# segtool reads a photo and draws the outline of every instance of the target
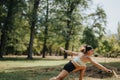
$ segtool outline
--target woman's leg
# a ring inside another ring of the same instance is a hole
[[[62,70],[59,74],[59,75],[50,79],[51,80],[62,80],[69,74],[66,70]]]
[[[84,74],[86,69],[86,67],[83,68],[85,69],[80,70],[80,75],[79,80],[82,80]]]
[[[63,69],[59,74],[58,76],[52,79],[49,80],[62,80],[70,73],[68,72],[72,72],[75,68],[75,67],[71,62],[71,61],[65,65]]]
[[[58,76],[57,75],[56,80],[62,80],[69,74],[66,70],[62,70]]]

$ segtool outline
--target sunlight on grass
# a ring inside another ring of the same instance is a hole
[[[14,68],[20,68],[25,67],[23,68],[31,67],[35,67],[39,66],[42,67],[47,66],[47,67],[51,66],[55,66],[64,64],[69,61],[67,60],[26,60],[22,61],[24,60],[20,61],[21,60],[14,61],[16,60],[12,61],[6,60],[8,61],[0,61],[0,72],[6,70],[8,71],[9,69]]]
[[[0,60],[0,80],[17,80],[15,79],[20,80],[49,80],[49,78],[50,78],[57,75],[61,70],[65,63],[66,63],[70,60],[56,59],[58,58],[53,59],[49,58],[45,59],[38,59],[28,60],[23,57],[24,58],[8,58],[5,60]],[[120,65],[119,63],[120,59],[108,59],[107,61],[107,58],[96,58],[94,59],[100,62],[105,65],[109,65],[114,67],[118,67],[118,69]],[[84,77],[84,80],[120,80],[120,79],[118,79],[114,77],[101,79],[97,78],[89,77],[85,76],[87,77]],[[69,76],[64,80],[69,80],[71,78],[71,74],[70,76]],[[73,78],[75,78],[74,75]],[[105,63],[103,62],[106,61]],[[75,79],[77,80],[77,78]]]

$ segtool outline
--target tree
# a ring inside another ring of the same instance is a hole
[[[117,36],[115,35],[111,35],[108,39],[109,45],[113,48],[111,48],[109,53],[109,57],[117,57],[120,51],[119,48],[120,48],[118,42]]]
[[[83,43],[92,45],[94,48],[98,47],[99,46],[98,42],[99,43],[98,41],[100,41],[105,33],[105,28],[104,27],[106,24],[106,15],[103,9],[101,8],[103,7],[97,6],[97,10],[96,8],[95,12],[88,14],[86,18],[88,20],[86,22],[88,23],[84,25],[86,26],[86,27],[83,33],[83,38],[81,39]]]
[[[106,14],[102,7],[98,6],[97,5],[97,10],[96,8],[95,12],[89,14],[87,19],[90,21],[91,22],[88,22],[90,26],[94,31],[97,36],[98,36],[99,40],[100,40],[105,33],[105,27],[107,22],[106,18]],[[89,20],[89,19],[90,19],[91,20]]]
[[[82,19],[80,16],[79,19],[80,20],[78,24],[77,22],[77,19],[76,16],[79,12],[81,10],[78,10],[78,7],[82,9],[82,8],[86,9],[84,8],[88,7],[88,5],[89,1],[83,0],[65,0],[59,1],[61,0],[56,0],[57,3],[58,1],[59,7],[58,9],[61,9],[57,11],[59,11],[60,14],[61,12],[61,17],[63,18],[60,18],[60,21],[63,21],[63,27],[64,25],[63,29],[64,29],[62,33],[63,33],[63,35],[65,42],[65,49],[69,49],[71,38],[72,38],[74,34],[76,34],[77,31],[75,31],[75,28],[78,27],[79,24],[79,28],[80,30],[81,22],[80,22]],[[65,52],[64,56],[65,60],[67,58],[67,54]],[[81,16],[81,14],[78,15]],[[75,24],[77,23],[78,25]]]
[[[90,28],[86,27],[84,31],[83,32],[83,38],[81,40],[82,43],[85,44],[91,45],[94,49],[95,48],[98,46],[98,41],[95,35],[94,34],[93,30]]]
[[[4,4],[5,5],[7,9],[6,18],[5,18],[1,32],[2,32],[1,38],[0,42],[1,40],[0,49],[0,58],[3,58],[3,54],[5,53],[5,49],[7,45],[7,43],[10,38],[9,39],[9,34],[10,34],[13,28],[13,16],[15,15],[16,11],[14,11],[15,4],[14,6],[15,3],[16,5],[16,1],[12,0],[8,0],[10,1],[6,1],[6,5]]]
[[[3,6],[5,3],[5,1],[1,1],[0,4],[0,33],[3,26],[3,23],[5,15],[3,15],[7,12],[5,12]],[[1,33],[0,35],[1,37]]]
[[[42,4],[45,4],[43,5],[42,5],[40,11],[42,12],[38,14],[40,15],[39,16],[40,18],[39,23],[38,23],[40,27],[38,27],[38,31],[41,31],[39,32],[43,34],[39,35],[39,36],[43,37],[41,39],[43,40],[42,43],[43,41],[42,45],[43,43],[42,50],[40,52],[42,53],[42,57],[45,58],[47,51],[48,53],[48,49],[49,47],[49,52],[51,47],[50,46],[54,45],[54,41],[53,43],[52,41],[51,38],[53,38],[54,39],[52,35],[54,35],[56,31],[55,32],[55,27],[54,23],[58,23],[55,21],[55,15],[54,15],[56,10],[56,6],[54,5],[54,1],[48,0],[42,0],[41,3]],[[51,45],[52,42],[53,44]]]
[[[6,40],[4,44],[4,42],[0,42],[5,45],[4,49],[5,47],[4,53],[9,54],[9,53],[12,54],[17,54],[22,53],[23,50],[25,50],[25,45],[22,43],[24,43],[21,39],[21,38],[24,39],[25,37],[23,36],[27,35],[22,33],[26,32],[23,30],[27,30],[26,29],[25,25],[26,26],[25,16],[23,14],[24,10],[26,6],[25,1],[23,0],[14,0],[16,1],[12,0],[5,0],[7,1],[3,1],[2,0],[3,4],[1,11],[2,11],[1,17],[0,20],[1,18],[0,22],[2,25],[1,30],[2,28],[1,33],[2,32],[3,35],[5,34],[7,36],[5,36],[7,40],[7,42]],[[4,31],[4,29],[6,30],[6,34],[4,33],[2,31]],[[1,39],[3,38],[1,34]],[[22,45],[22,49],[21,47]],[[21,24],[23,25],[20,25]]]
[[[111,52],[112,48],[111,43],[110,45],[108,40],[101,40],[103,41],[99,42],[99,48],[97,52],[102,55],[105,56],[106,56]]]
[[[48,16],[49,12],[49,0],[47,0],[46,3],[46,10],[45,19],[45,23],[44,28],[45,26],[44,33],[44,37],[43,46],[42,53],[42,57],[45,58],[45,54],[47,50],[47,46],[48,34],[48,20],[49,14]]]
[[[28,50],[28,57],[26,58],[31,59],[32,59],[32,51],[33,43],[35,32],[35,27],[37,20],[37,12],[39,5],[40,0],[34,0],[34,4],[32,12],[31,21],[30,23],[31,25],[30,31],[31,30],[30,36],[30,40]]]

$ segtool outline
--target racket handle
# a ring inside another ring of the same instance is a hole
[[[112,72],[117,79],[118,77],[118,75],[117,74],[113,69]]]

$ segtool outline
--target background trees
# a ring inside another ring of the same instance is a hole
[[[19,17],[18,12],[19,14],[20,7],[23,2],[18,0],[17,1],[11,0],[5,0],[7,1],[2,1],[1,4],[1,8],[3,9],[0,9],[4,11],[2,12],[1,13],[1,38],[0,51],[1,59],[4,53],[8,54],[8,51],[10,53],[14,53],[15,48],[14,44],[16,44],[14,42],[16,37],[14,36],[16,28],[18,28],[15,26],[17,26],[16,22],[17,18],[15,17]]]
[[[106,20],[106,15],[104,11],[101,6],[96,6],[95,10],[93,11],[87,11],[92,8],[90,7],[94,4],[92,4],[92,0],[15,0],[17,1],[12,0],[8,0],[4,1],[4,0],[0,2],[0,58],[3,58],[3,55],[11,54],[20,55],[27,54],[29,59],[32,59],[32,55],[42,55],[43,59],[47,55],[62,55],[62,54],[59,50],[60,45],[66,49],[69,49],[77,51],[77,48],[81,46],[81,44],[87,44],[92,45],[99,54],[112,56],[113,53],[119,53],[120,43],[119,41],[120,37],[119,22],[118,25],[118,33],[119,34],[106,36],[105,32]],[[64,54],[64,58],[67,58],[67,54]]]

